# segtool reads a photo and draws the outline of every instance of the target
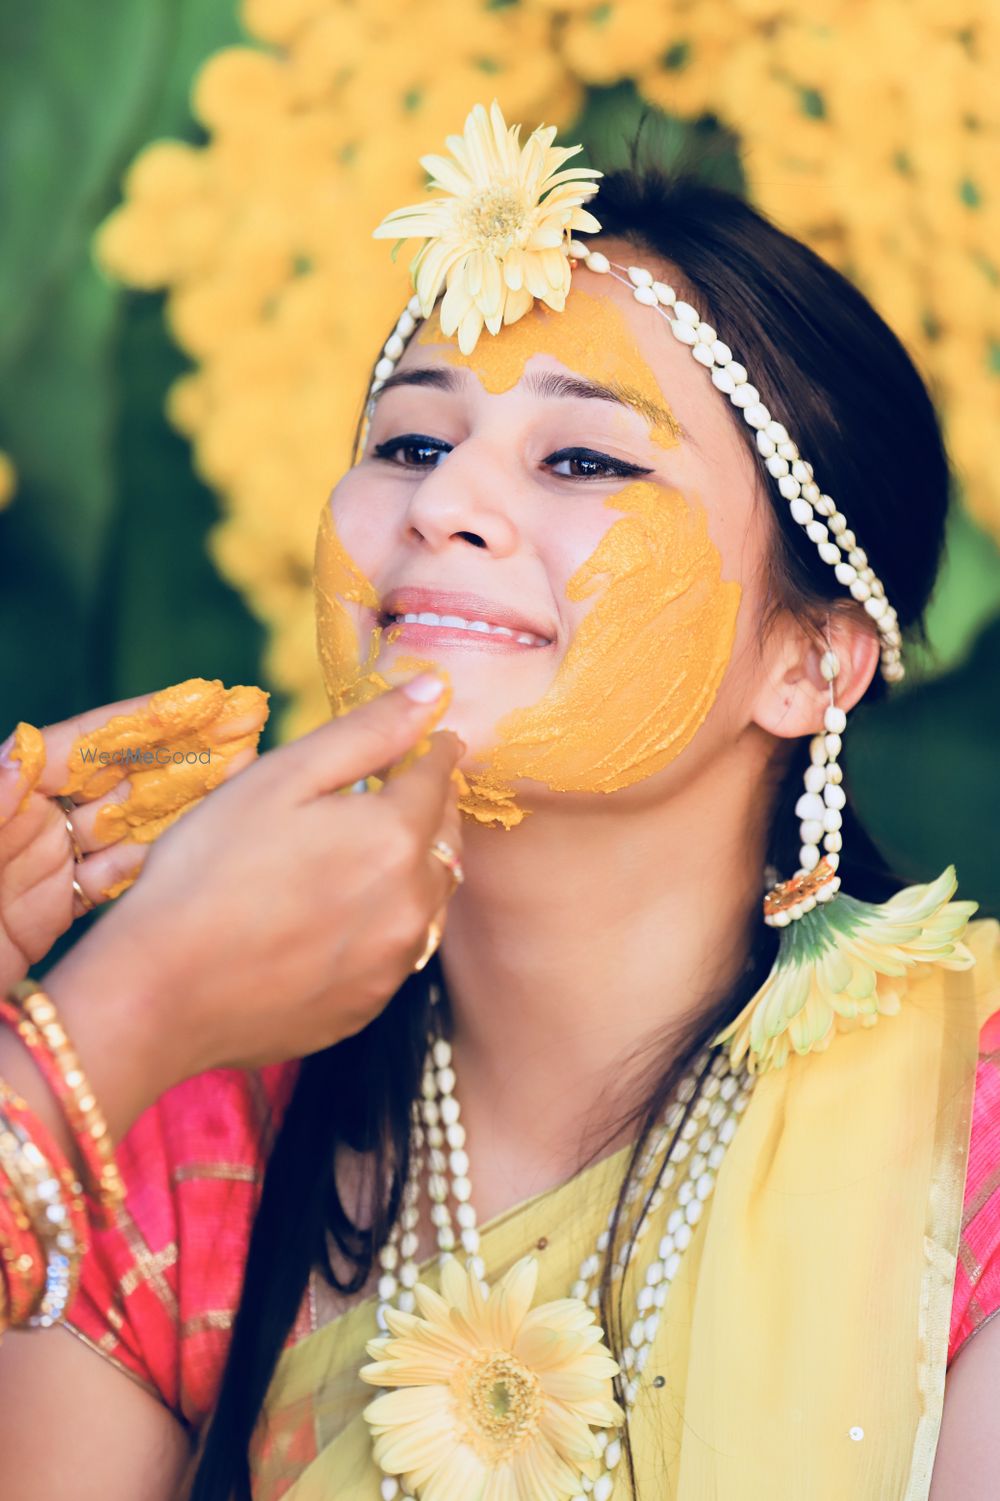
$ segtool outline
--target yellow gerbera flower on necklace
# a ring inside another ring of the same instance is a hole
[[[508,127],[496,100],[488,113],[480,103],[468,114],[463,136],[448,136],[446,143],[453,159],[433,154],[420,159],[431,178],[430,186],[450,195],[390,212],[374,232],[375,238],[422,238],[426,241],[410,267],[423,318],[429,316],[442,285],[447,285],[440,311],[441,329],[449,337],[457,331],[459,347],[467,355],[474,347],[484,324],[492,334],[523,316],[537,299],[562,312],[570,285],[569,242],[575,231],[597,232],[601,224],[580,205],[597,191],[598,170],[564,165],[582,147],[554,148],[555,127],[537,127],[522,148],[519,144],[520,126]]]
[[[359,1373],[369,1383],[399,1388],[376,1398],[363,1411],[373,1433],[375,1459],[385,1473],[401,1477],[409,1492],[426,1501],[561,1501],[579,1493],[581,1477],[598,1475],[601,1449],[592,1428],[618,1427],[625,1416],[611,1394],[611,1379],[618,1371],[590,1309],[579,1299],[567,1298],[531,1307],[539,1271],[536,1257],[520,1259],[486,1295],[475,1275],[450,1256],[441,1267],[442,1296],[418,1282],[414,1289],[421,1315],[385,1310],[390,1335],[373,1339],[366,1348],[376,1361]]]

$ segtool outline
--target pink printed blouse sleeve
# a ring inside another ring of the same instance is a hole
[[[81,1287],[66,1320],[73,1332],[156,1395],[187,1426],[196,1431],[212,1409],[225,1360],[268,1152],[294,1083],[296,1064],[249,1072],[225,1069],[203,1074],[172,1089],[137,1121],[119,1148],[118,1157],[129,1192],[115,1228],[95,1231],[83,1270]]]
[[[978,1329],[1000,1312],[1000,1010],[990,1017],[981,1030],[968,1164],[949,1341],[949,1363]]]

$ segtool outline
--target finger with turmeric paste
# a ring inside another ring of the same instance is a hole
[[[79,844],[87,855],[124,840],[143,846],[154,842],[183,812],[195,806],[215,787],[255,758],[257,734],[228,741],[224,747],[207,745],[179,753],[184,759],[164,761],[132,773],[92,802],[77,804],[72,819]]]
[[[387,691],[420,673],[431,671],[443,679],[445,684],[444,691],[429,713],[425,733],[399,761],[388,767],[379,769],[379,781],[388,780],[409,768],[431,749],[431,736],[447,713],[453,694],[451,679],[446,669],[435,661],[417,656],[405,656],[397,659],[386,676]]]
[[[38,786],[45,770],[47,755],[45,740],[40,729],[21,720],[0,753],[0,827],[17,813],[25,812],[34,789]]]
[[[268,712],[266,692],[245,684],[226,690],[218,680],[191,679],[155,694],[129,714],[120,714],[75,742],[69,757],[70,776],[60,790],[64,795],[91,796],[91,801],[79,804],[72,819],[86,857],[76,876],[92,901],[110,900],[122,894],[139,877],[147,848],[184,813],[192,810],[215,787],[253,761]],[[95,799],[93,792],[111,773],[119,780]],[[98,767],[95,773],[74,769],[80,767]]]
[[[222,683],[193,680],[163,694],[151,694],[105,706],[43,729],[19,721],[0,760],[0,989],[24,977],[32,963],[40,961],[85,910],[122,893],[138,878],[152,841],[187,810],[199,804],[211,789],[255,760],[258,737],[267,717],[267,695],[253,686],[224,690]],[[90,780],[68,813],[54,799],[76,780],[70,775],[75,752],[89,746],[91,757],[78,757]],[[153,753],[163,746],[166,757],[99,759],[101,749],[108,745]],[[93,770],[116,779],[110,789],[93,798]],[[112,729],[102,746],[100,730]]]

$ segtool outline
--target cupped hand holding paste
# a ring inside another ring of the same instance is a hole
[[[220,681],[193,678],[153,694],[143,708],[111,717],[106,723],[75,739],[67,757],[68,776],[56,791],[83,804],[97,800],[127,779],[130,785],[128,798],[106,803],[97,814],[92,835],[103,847],[124,839],[140,844],[153,843],[181,814],[191,808],[224,779],[228,766],[243,749],[256,747],[268,714],[268,694],[256,686],[240,685],[226,690]],[[45,738],[38,728],[22,720],[16,727],[10,759],[20,763],[23,792],[17,811],[23,811],[46,766]],[[102,895],[108,899],[118,895],[133,882],[130,876]]]
[[[568,602],[594,601],[579,623],[546,691],[533,703],[500,717],[491,747],[477,753],[459,802],[463,811],[480,821],[511,829],[525,817],[515,795],[515,783],[527,779],[558,792],[613,793],[660,772],[690,743],[714,702],[732,653],[742,587],[736,580],[723,580],[721,555],[709,536],[707,511],[698,500],[664,484],[645,480],[628,484],[604,502],[616,514],[595,549],[567,580]],[[542,353],[561,362],[569,372],[599,383],[647,420],[651,440],[668,450],[682,442],[681,430],[620,309],[606,297],[591,297],[575,287],[563,314],[540,308],[464,356],[443,336],[433,315],[416,337],[452,364],[470,369],[491,396],[508,391],[520,381],[529,358]],[[389,687],[380,655],[393,636],[375,624],[364,642],[358,636],[359,607],[380,613],[380,592],[345,550],[328,505],[321,515],[315,570],[318,647],[325,685],[335,715]],[[394,659],[392,669],[431,665],[425,661]],[[395,577],[386,587],[407,583],[406,577]]]

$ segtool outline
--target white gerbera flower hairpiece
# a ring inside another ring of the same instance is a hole
[[[537,127],[522,148],[519,144],[520,125],[508,127],[496,100],[488,111],[479,103],[467,116],[463,136],[449,136],[446,143],[452,159],[434,154],[420,158],[431,177],[431,187],[449,195],[392,211],[373,232],[375,238],[426,240],[410,267],[423,318],[429,316],[442,285],[447,285],[439,316],[444,335],[456,334],[463,355],[472,352],[484,324],[492,335],[524,315],[537,299],[562,312],[570,285],[569,242],[575,231],[597,232],[601,224],[581,205],[597,191],[598,170],[564,166],[582,147],[554,148],[556,127]]]

